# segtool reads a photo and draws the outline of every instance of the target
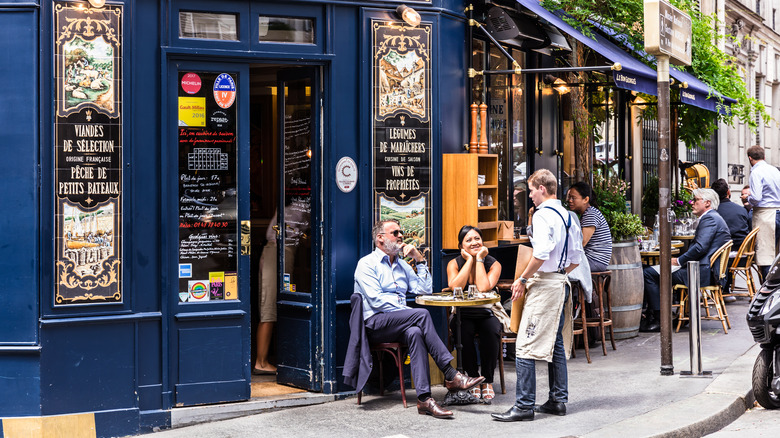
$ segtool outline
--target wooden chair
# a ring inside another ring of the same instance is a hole
[[[755,284],[753,279],[752,270],[755,269],[761,279],[761,271],[755,263],[755,250],[756,238],[759,228],[757,227],[746,236],[737,253],[729,269],[731,276],[730,292],[722,294],[725,296],[747,296],[752,300],[756,292]],[[738,276],[744,279],[746,283],[746,288],[738,287],[735,286],[735,281]]]
[[[499,367],[501,390],[501,394],[506,394],[503,357],[502,353],[505,345],[508,344],[516,344],[516,334],[512,332],[502,332],[501,337],[501,347],[499,350]]]
[[[588,343],[587,330],[590,326],[598,328],[601,339],[603,355],[607,356],[606,343],[606,330],[610,330],[610,338],[613,351],[617,349],[614,339],[611,303],[611,271],[605,271],[603,272],[592,272],[591,276],[593,283],[593,293],[598,301],[598,316],[587,317],[585,314],[585,303],[584,292],[580,290],[579,299],[581,310],[581,314],[579,320],[574,321],[575,334],[578,329],[582,329],[588,363],[591,363]]]
[[[716,263],[719,262],[718,269],[718,274],[715,281],[712,285],[700,287],[701,297],[700,305],[704,305],[706,315],[700,319],[720,320],[725,334],[728,334],[728,328],[731,328],[723,297],[721,284],[724,279],[728,262],[728,256],[733,243],[730,239],[716,251],[710,258],[710,267],[711,271],[716,268]],[[685,313],[688,297],[688,287],[684,285],[674,285],[674,289],[680,291],[680,309],[676,331],[678,332],[684,320],[689,320]],[[709,303],[711,300],[717,312],[717,316],[710,314]]]
[[[573,358],[576,358],[576,336],[582,335],[584,346],[587,362],[592,363],[589,352],[589,340],[587,330],[587,319],[585,315],[585,302],[584,291],[578,282],[572,282],[572,285],[576,287],[580,312],[573,325],[572,334],[575,340],[572,346],[571,353]]]
[[[376,352],[379,365],[379,375],[380,395],[384,396],[384,387],[383,356],[385,352],[392,356],[399,371],[400,392],[404,408],[408,407],[406,398],[404,382],[404,362],[403,364],[404,351],[407,347],[403,344],[398,342],[390,342],[386,343],[374,343],[369,346],[371,353]],[[362,300],[359,294],[353,294],[351,298],[351,305],[359,308],[354,310],[358,310],[362,315]],[[357,404],[360,405],[362,398],[362,390],[357,392]]]

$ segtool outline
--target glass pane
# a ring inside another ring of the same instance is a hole
[[[290,291],[311,293],[311,209],[312,195],[311,191],[312,171],[311,165],[312,153],[312,131],[311,82],[309,78],[287,82],[284,91],[284,227],[285,231],[283,235],[284,245],[283,263],[286,283],[288,274],[290,274]]]
[[[511,114],[512,164],[513,209],[514,215],[513,219],[516,227],[522,227],[527,224],[528,196],[526,181],[528,176],[526,143],[525,138],[525,112],[524,75],[511,75],[512,83],[510,95],[512,110]],[[513,50],[512,55],[521,67],[525,67],[524,52]]]
[[[237,15],[233,14],[221,14],[201,12],[179,12],[179,38],[186,38],[238,41],[238,32]]]
[[[304,44],[312,44],[315,42],[314,33],[314,20],[302,18],[259,16],[259,42],[266,42],[293,43]]]
[[[490,75],[489,80],[488,106],[489,121],[488,125],[489,153],[498,155],[498,194],[509,194],[509,185],[507,167],[510,161],[509,134],[507,119],[509,112],[508,102],[509,80],[510,75]],[[489,53],[489,70],[508,70],[508,61],[498,48],[491,46]],[[507,196],[498,196],[498,220],[511,220],[511,209]]]

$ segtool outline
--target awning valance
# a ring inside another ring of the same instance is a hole
[[[579,41],[614,63],[620,63],[623,68],[619,71],[613,71],[613,78],[616,85],[621,88],[653,95],[657,95],[657,75],[655,71],[632,56],[602,36],[594,33],[592,38],[584,34],[567,23],[556,14],[542,7],[537,0],[517,0],[521,5],[545,21]]]
[[[681,69],[674,66],[670,66],[669,75],[679,83],[680,87],[680,98],[681,102],[714,112],[728,113],[730,110],[730,105],[736,102],[736,100],[722,95],[697,78],[693,75]],[[645,59],[651,63],[656,63],[655,57],[647,53],[643,50],[635,47],[630,43],[625,35],[605,26],[596,26],[604,33],[633,51],[638,56]],[[718,109],[719,97],[723,97],[723,102]]]

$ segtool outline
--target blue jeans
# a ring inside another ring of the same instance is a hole
[[[548,363],[549,393],[549,401],[568,403],[568,387],[567,364],[562,335],[565,315],[565,304],[559,321],[552,362]],[[531,359],[516,358],[516,372],[517,376],[516,391],[516,406],[521,409],[533,409],[535,403],[536,387],[536,380],[535,361]],[[566,287],[564,302],[568,299],[570,287]]]

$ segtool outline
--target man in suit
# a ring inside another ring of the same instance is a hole
[[[741,245],[744,239],[750,230],[750,226],[747,211],[746,209],[738,205],[730,200],[730,189],[728,183],[723,179],[719,179],[712,183],[712,189],[716,192],[719,197],[719,205],[717,209],[718,214],[723,218],[729,229],[734,250],[738,249]]]
[[[731,239],[729,228],[717,211],[719,204],[719,197],[714,190],[705,188],[693,190],[694,199],[693,213],[699,217],[699,222],[694,238],[687,251],[678,258],[672,258],[671,263],[674,270],[675,266],[680,267],[672,275],[672,284],[687,284],[688,273],[686,264],[690,261],[699,261],[700,286],[711,285],[710,258],[715,251]],[[660,314],[659,271],[654,267],[644,267],[644,288],[645,300],[648,305],[648,314],[640,326],[640,331],[651,332],[660,332]]]

